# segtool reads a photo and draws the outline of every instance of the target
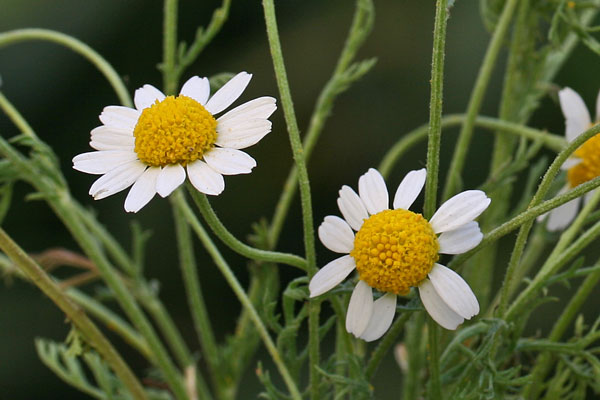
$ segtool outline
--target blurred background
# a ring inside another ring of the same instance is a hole
[[[25,116],[39,136],[57,152],[74,197],[97,210],[100,220],[129,248],[131,223],[135,220],[153,233],[147,249],[146,277],[160,281],[161,296],[192,348],[197,348],[177,266],[172,218],[168,202],[157,197],[137,215],[124,213],[125,191],[97,203],[86,193],[95,177],[72,170],[71,157],[89,150],[89,131],[100,124],[97,118],[103,107],[119,101],[99,72],[79,56],[53,43],[25,42],[0,49],[1,90]],[[377,0],[375,29],[359,54],[361,58],[377,57],[378,61],[372,71],[339,98],[309,165],[316,226],[327,214],[337,214],[336,193],[344,183],[356,188],[358,177],[370,167],[377,166],[385,151],[404,134],[427,121],[434,8],[434,1]],[[1,0],[0,32],[31,27],[54,29],[82,40],[103,55],[124,79],[131,93],[146,82],[161,88],[161,76],[156,67],[161,62],[162,6],[160,1],[72,0]],[[61,312],[36,289],[20,280],[7,280],[0,285],[0,400],[43,399],[81,399],[88,398],[66,385],[43,366],[35,354],[34,337],[47,337],[61,342],[70,330]],[[284,56],[301,131],[305,129],[317,96],[331,74],[351,22],[354,2],[341,0],[284,0],[276,2]],[[278,97],[268,47],[260,2],[234,1],[228,23],[181,79],[246,70],[255,76],[238,103],[263,95]],[[225,193],[211,201],[225,224],[241,239],[251,233],[251,224],[264,216],[269,219],[292,160],[282,112],[278,110],[272,118],[274,131],[248,151],[259,163],[250,176],[227,176]],[[478,2],[457,1],[448,23],[444,113],[463,113],[490,36],[481,22]],[[44,203],[23,199],[32,189],[19,183],[10,212],[2,227],[32,254],[54,247],[78,248]],[[223,279],[198,247],[201,277],[212,321],[221,339],[233,328],[239,305]],[[591,109],[598,89],[598,58],[580,45],[556,79],[558,86],[570,86],[581,93]],[[473,141],[464,177],[466,187],[477,187],[487,176],[492,135],[478,131]],[[219,1],[180,1],[179,38],[190,42],[198,25],[206,25]],[[564,129],[563,119],[556,101],[546,98],[530,124],[561,135]],[[284,230],[279,249],[303,253],[299,206],[296,201]],[[398,392],[400,371],[389,356],[374,382],[376,397]],[[387,185],[395,187],[407,171],[425,166],[425,144],[415,147],[394,170]],[[506,53],[502,54],[482,109],[484,115],[496,116]],[[443,135],[442,181],[457,132],[450,130]],[[243,282],[245,278],[245,261],[221,247]],[[6,138],[18,133],[5,116],[0,115],[0,134]],[[243,398],[255,398],[260,389],[251,375]],[[127,352],[127,361],[139,371],[146,365],[138,355]],[[333,257],[318,244],[320,266]],[[282,267],[285,280],[298,276],[298,271]],[[549,326],[542,315],[539,330]]]

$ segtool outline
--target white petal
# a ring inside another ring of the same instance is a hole
[[[368,324],[364,331],[360,336],[360,338],[368,342],[378,339],[388,330],[393,320],[395,313],[397,296],[392,293],[387,293],[374,302],[372,314]]]
[[[591,123],[591,119],[586,106],[582,98],[574,91],[570,87],[566,87],[559,92],[559,99],[562,111],[565,118],[566,130],[566,137],[569,142],[588,129]]]
[[[447,254],[462,254],[476,247],[482,240],[483,236],[477,222],[472,221],[454,230],[444,232],[439,236],[438,241],[440,248],[438,253]]]
[[[389,200],[387,188],[384,180],[380,173],[376,169],[370,168],[367,173],[366,173],[359,178],[359,194],[361,199],[365,205],[368,212],[372,215],[384,210],[388,209]]]
[[[131,136],[127,136],[119,134],[106,134],[92,134],[90,144],[91,147],[97,150],[119,150],[128,151],[132,153],[134,148],[135,142],[135,137]]]
[[[470,190],[458,194],[454,196],[441,205],[429,222],[436,233],[443,232],[456,229],[465,224],[472,221],[482,213],[489,205],[491,201],[484,192],[477,190]]]
[[[336,216],[326,216],[323,222],[318,229],[318,235],[322,243],[330,250],[339,253],[349,253],[352,251],[354,244],[354,233],[346,221]]]
[[[431,282],[440,298],[455,312],[465,319],[469,319],[479,313],[479,305],[477,299],[469,286],[462,277],[452,270],[442,265],[436,263],[428,275]]]
[[[147,166],[138,160],[132,160],[113,169],[95,181],[90,188],[89,193],[96,200],[100,200],[118,192],[132,185],[139,177],[143,173]]]
[[[276,99],[272,97],[261,97],[245,103],[229,111],[220,117],[218,121],[223,123],[227,122],[248,120],[255,119],[267,119],[277,108],[276,103]]]
[[[91,130],[91,137],[107,135],[120,135],[129,137],[133,137],[133,129],[125,128],[127,129],[121,128],[117,128],[115,127],[102,125]]]
[[[138,178],[130,190],[125,201],[124,207],[126,212],[137,212],[142,208],[153,198],[156,193],[156,181],[160,173],[160,167],[150,167]]]
[[[100,121],[105,125],[114,128],[125,130],[133,131],[136,125],[141,112],[135,109],[119,106],[106,106],[103,110],[99,117]]]
[[[240,72],[219,89],[208,101],[204,107],[213,115],[222,111],[231,105],[243,92],[249,83],[252,77],[252,75],[245,72]]]
[[[249,174],[256,165],[256,161],[249,155],[239,150],[224,148],[219,148],[215,147],[203,156],[206,163],[216,171],[224,175]]]
[[[158,99],[159,103],[165,99],[165,95],[158,89],[151,85],[147,84],[142,87],[136,90],[134,96],[134,103],[136,108],[140,111],[153,105]]]
[[[218,122],[216,130],[217,130],[217,139],[215,143],[222,147],[238,149],[242,149],[255,144],[271,131],[272,124],[268,119],[260,119],[242,120],[236,120],[224,122]]]
[[[449,308],[437,293],[431,282],[426,278],[419,286],[419,293],[422,303],[432,319],[445,329],[454,330],[464,321],[464,318],[459,315]]]
[[[182,184],[185,180],[186,175],[185,170],[180,164],[174,164],[163,167],[157,179],[156,184],[156,191],[160,196],[164,198],[171,194],[174,190]]]
[[[356,192],[348,186],[344,185],[339,192],[339,196],[337,202],[339,209],[347,222],[355,231],[359,230],[363,223],[369,216],[364,204]]]
[[[359,280],[351,296],[347,311],[346,322],[346,328],[347,332],[352,333],[355,337],[359,337],[364,331],[368,324],[372,314],[373,308],[373,299],[371,287],[363,281]]]
[[[200,192],[210,195],[219,195],[224,189],[224,181],[223,176],[214,170],[200,159],[187,165],[187,172],[191,183]]]
[[[79,154],[73,158],[73,169],[90,174],[103,174],[123,164],[137,159],[137,154],[132,151],[96,151]]]
[[[340,283],[355,269],[356,265],[354,259],[349,255],[345,255],[330,262],[318,271],[312,278],[309,284],[310,297],[312,298],[320,295],[328,291]]]
[[[408,210],[420,193],[425,183],[426,177],[426,168],[409,172],[404,178],[400,184],[396,192],[393,203],[394,209],[403,209]]]
[[[181,89],[180,94],[191,98],[195,100],[202,105],[204,105],[208,99],[210,92],[210,86],[209,81],[206,77],[202,78],[195,76],[187,80]]]
[[[577,214],[579,208],[580,198],[576,198],[565,203],[550,211],[546,227],[548,231],[558,231],[563,229],[567,227],[575,218]]]
[[[561,165],[560,169],[563,170],[567,170],[581,163],[582,161],[580,158],[576,157],[570,157]]]

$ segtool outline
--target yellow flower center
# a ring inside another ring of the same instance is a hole
[[[573,188],[594,178],[600,175],[600,135],[596,135],[588,140],[574,152],[574,156],[580,159],[582,161],[575,166],[570,168],[567,175],[570,188]]]
[[[216,129],[217,121],[200,103],[186,96],[180,95],[178,97],[168,96],[162,102],[157,101],[151,107],[144,109],[134,129],[135,143],[134,150],[142,162],[150,166],[166,166],[172,164],[180,164],[185,165],[202,158],[203,154],[213,148],[217,137]]]
[[[382,292],[391,292],[397,294],[408,294],[410,287],[416,286],[424,280],[438,258],[439,245],[435,234],[429,222],[421,215],[402,209],[395,210],[384,210],[368,218],[356,234],[354,242],[354,248],[349,254],[355,259],[360,278],[370,286]]]

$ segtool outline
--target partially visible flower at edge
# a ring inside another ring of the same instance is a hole
[[[81,154],[73,158],[73,168],[84,173],[104,175],[92,184],[89,194],[97,200],[105,198],[133,185],[126,198],[124,207],[127,212],[137,212],[149,202],[156,193],[165,198],[185,181],[186,174],[193,186],[200,192],[211,195],[219,195],[224,189],[223,175],[249,174],[256,165],[254,158],[239,150],[255,144],[271,131],[271,122],[267,119],[276,109],[276,100],[271,97],[261,97],[242,104],[216,119],[214,115],[219,114],[231,105],[244,91],[253,75],[241,71],[210,97],[209,79],[195,76],[186,81],[177,97],[167,96],[151,85],[146,85],[136,90],[134,98],[135,109],[116,105],[105,107],[99,118],[103,125],[92,130],[90,146],[98,151]]]
[[[560,168],[567,171],[567,183],[557,194],[561,194],[600,175],[600,135],[596,135],[588,140],[573,153]],[[587,108],[582,98],[572,88],[566,87],[559,92],[559,99],[562,112],[565,118],[565,135],[568,142],[572,141],[593,125]],[[558,231],[567,227],[577,215],[581,200],[582,199],[578,197],[538,217],[538,221],[542,221],[548,217],[546,228],[550,231]],[[600,91],[596,103],[596,121],[600,121]],[[583,196],[584,203],[589,200],[596,190],[592,190]]]
[[[454,271],[436,262],[439,257],[438,253],[449,254],[461,254],[477,246],[481,241],[483,236],[475,219],[489,206],[491,200],[482,191],[476,190],[465,191],[453,197],[440,206],[430,221],[408,210],[421,191],[426,180],[426,169],[410,171],[398,186],[393,202],[393,210],[389,210],[389,200],[387,188],[383,178],[376,169],[370,170],[359,178],[359,195],[346,185],[341,188],[337,202],[344,219],[336,216],[326,216],[318,231],[319,238],[328,249],[345,255],[328,263],[315,274],[309,283],[310,297],[316,297],[328,291],[340,283],[354,270],[358,270],[359,280],[351,296],[346,318],[346,331],[366,341],[372,341],[381,337],[391,325],[396,309],[397,294],[407,295],[411,287],[418,287],[423,305],[432,318],[444,328],[453,330],[465,320],[479,314],[479,304],[468,284]],[[385,294],[374,301],[372,287]]]

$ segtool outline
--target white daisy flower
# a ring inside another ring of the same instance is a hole
[[[560,168],[567,171],[567,183],[557,194],[561,194],[600,175],[600,135],[596,135],[588,140],[573,153]],[[569,143],[592,126],[592,122],[587,108],[581,96],[567,86],[559,92],[559,99],[566,126],[565,135]],[[547,215],[548,219],[546,227],[550,231],[558,231],[567,227],[573,220],[577,214],[581,200],[581,198],[576,198],[542,215],[538,220],[543,220]],[[600,92],[596,102],[596,121],[600,120]],[[590,191],[584,197],[584,202],[590,199],[595,191]]]
[[[319,238],[328,249],[345,255],[327,264],[314,275],[309,284],[310,297],[316,297],[328,291],[340,283],[354,270],[358,270],[359,280],[351,296],[346,318],[346,331],[366,341],[372,341],[381,337],[391,325],[395,313],[397,295],[407,295],[411,287],[418,287],[423,305],[434,320],[444,328],[453,330],[465,320],[479,313],[479,304],[468,284],[455,272],[436,262],[440,254],[461,254],[473,248],[479,244],[483,236],[475,219],[487,208],[491,201],[482,191],[476,190],[465,191],[446,201],[428,222],[422,215],[408,210],[423,188],[426,177],[426,169],[412,171],[406,175],[398,187],[393,202],[393,209],[389,209],[388,191],[382,176],[376,169],[370,169],[359,180],[359,195],[346,185],[341,188],[337,202],[344,219],[336,216],[326,216],[318,231]],[[378,300],[373,300],[372,287],[384,293]]]
[[[224,189],[223,175],[249,174],[256,165],[254,158],[239,150],[255,144],[271,131],[271,122],[267,119],[276,109],[276,100],[271,97],[261,97],[243,104],[215,119],[214,115],[219,114],[237,100],[251,80],[252,75],[241,71],[210,97],[209,79],[194,76],[185,83],[177,97],[167,96],[151,85],[146,85],[136,90],[134,98],[135,109],[119,106],[106,106],[99,118],[103,125],[92,130],[90,146],[98,151],[81,154],[73,158],[73,168],[84,173],[103,175],[91,185],[89,194],[97,200],[108,197],[133,185],[126,198],[124,207],[127,212],[137,212],[151,200],[157,192],[162,197],[168,196],[185,181],[186,173],[192,184],[198,191],[211,195],[219,195]]]

